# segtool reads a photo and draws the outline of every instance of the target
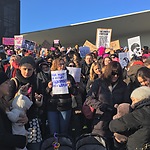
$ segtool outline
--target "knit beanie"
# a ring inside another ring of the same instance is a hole
[[[0,85],[9,79],[5,72],[1,71],[0,72]]]
[[[144,86],[140,86],[142,87],[137,88],[132,92],[130,97],[132,98],[132,97],[136,99],[137,102],[147,99],[150,99],[150,87]]]
[[[31,56],[25,56],[21,58],[19,65],[21,66],[27,63],[27,64],[31,64],[33,67],[34,69],[35,67],[35,61],[33,57]]]

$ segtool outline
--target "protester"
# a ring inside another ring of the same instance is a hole
[[[127,136],[128,137],[127,144],[127,149],[130,150],[143,150],[141,149],[149,150],[150,148],[150,123],[149,119],[150,111],[150,88],[145,86],[143,86],[136,89],[131,93],[132,105],[133,111],[130,113],[125,115],[118,119],[115,119],[110,122],[109,127],[112,132],[116,132]]]
[[[99,78],[101,76],[102,72],[101,71],[101,67],[99,63],[97,62],[93,62],[95,63],[92,63],[90,70],[89,78],[86,86],[86,92],[88,93],[95,79]]]
[[[56,133],[68,135],[70,121],[71,117],[72,103],[71,95],[75,95],[77,94],[77,90],[74,78],[67,72],[67,82],[69,93],[67,94],[57,94],[53,95],[52,90],[53,84],[51,80],[48,84],[47,91],[48,93],[47,108],[48,119],[50,134],[52,134]],[[51,71],[55,71],[58,70],[58,71],[62,70],[66,70],[66,66],[64,60],[59,58],[54,60],[53,59],[52,68],[51,66]]]
[[[146,86],[150,87],[150,69],[146,67],[141,67],[143,68],[138,69],[136,76],[137,79],[141,86]]]
[[[0,72],[0,149],[5,150],[15,150],[17,148],[22,148],[22,149],[26,146],[27,142],[27,140],[26,136],[18,135],[13,135],[12,132],[12,124],[10,120],[8,118],[6,114],[6,111],[10,109],[8,101],[5,98],[6,95],[9,94],[9,81],[7,76],[4,72]],[[22,117],[24,118],[20,118],[20,122],[25,123],[23,124],[27,123],[28,120],[26,116]]]
[[[92,64],[93,60],[93,58],[91,54],[87,54],[85,57],[85,58],[81,65],[81,72],[84,84],[85,84],[85,88],[89,77],[90,72],[90,68]]]
[[[109,123],[112,119],[114,114],[116,113],[116,109],[114,107],[115,104],[119,104],[124,102],[128,102],[129,101],[125,99],[125,93],[127,86],[123,81],[122,76],[122,69],[120,64],[118,63],[120,62],[112,61],[106,66],[105,71],[102,75],[101,78],[96,79],[98,80],[95,80],[90,91],[89,92],[86,100],[88,105],[93,107],[96,111],[95,116],[94,114],[93,123],[92,121],[93,128],[92,133],[95,133],[100,135],[106,138],[109,149],[113,150],[113,143],[112,134],[109,129]]]
[[[21,86],[26,85],[27,87],[25,94],[26,95],[33,101],[33,104],[27,112],[27,117],[28,115],[29,121],[27,125],[26,124],[26,128],[28,131],[28,140],[27,149],[30,150],[39,150],[40,148],[40,144],[42,140],[40,128],[39,125],[37,109],[42,105],[42,95],[37,94],[36,92],[37,88],[36,81],[36,77],[34,73],[35,66],[35,62],[32,56],[26,56],[22,58],[19,65],[19,69],[17,70],[15,79],[11,80],[10,83],[9,93],[7,99],[9,100],[13,99],[16,94]]]

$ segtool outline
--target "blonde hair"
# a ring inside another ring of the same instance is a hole
[[[60,61],[65,61],[63,59],[57,58],[58,59],[54,59],[52,62],[51,71],[56,71],[60,63]]]
[[[94,64],[93,62],[90,68],[90,79],[92,82],[95,78],[96,74],[94,71],[94,67],[97,66],[100,68],[101,68],[99,63],[98,62],[94,62]]]

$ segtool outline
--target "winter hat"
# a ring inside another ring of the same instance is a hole
[[[28,63],[26,64],[30,64],[34,67],[32,68],[35,68],[35,61],[33,57],[31,56],[25,56],[21,58],[20,63],[19,65],[22,66],[22,65]]]
[[[0,85],[9,79],[5,72],[1,71],[0,72]]]
[[[103,56],[105,53],[105,47],[102,46],[98,48],[98,56]]]
[[[147,99],[150,99],[150,87],[144,86],[140,86],[142,87],[137,88],[132,92],[130,97],[132,98],[130,99],[135,98],[136,99],[136,103],[137,102]]]

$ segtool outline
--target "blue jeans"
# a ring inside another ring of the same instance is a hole
[[[51,134],[57,133],[62,134],[68,134],[68,130],[70,122],[71,114],[71,110],[66,110],[68,111],[48,111],[48,121],[50,133]]]

